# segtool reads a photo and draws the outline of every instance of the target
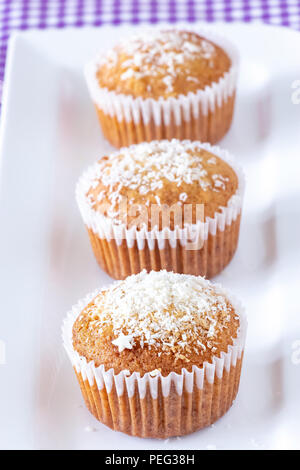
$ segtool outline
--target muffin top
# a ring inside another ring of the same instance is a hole
[[[149,231],[156,226],[161,229],[167,226],[172,229],[176,226],[183,227],[183,224],[192,223],[214,216],[216,212],[221,212],[238,189],[238,178],[232,167],[219,157],[206,149],[212,147],[196,142],[175,140],[169,141],[154,141],[150,143],[144,143],[125,148],[109,156],[104,156],[84,175],[78,188],[90,208],[112,220],[114,224],[125,224],[128,228],[135,226],[138,230],[145,226]]]
[[[137,97],[158,99],[160,97],[165,98],[174,97],[203,89],[214,82],[218,82],[231,67],[231,60],[222,48],[211,41],[193,32],[176,30],[153,30],[136,35],[121,42],[99,59],[97,71],[97,79],[100,87],[122,94]]]
[[[227,352],[228,346],[233,344],[233,339],[237,337],[240,321],[240,317],[222,289],[201,277],[164,271],[147,273],[144,271],[114,284],[102,291],[85,307],[73,325],[73,348],[89,362],[93,360],[96,366],[104,365],[106,370],[113,368],[115,373],[125,370],[131,372],[138,372],[142,375],[147,372],[160,371],[164,376],[173,371],[180,373],[183,367],[190,371],[193,365],[201,367],[205,361],[212,361],[213,356],[220,356],[220,352]]]

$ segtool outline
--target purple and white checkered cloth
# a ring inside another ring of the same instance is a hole
[[[263,22],[300,29],[300,0],[0,0],[0,83],[3,78],[4,72],[7,44],[10,35],[13,31],[33,28],[37,29],[94,26],[99,26],[103,24],[140,23],[157,23],[161,21],[168,21],[172,23],[179,21],[205,21],[209,22],[220,21],[228,21]]]

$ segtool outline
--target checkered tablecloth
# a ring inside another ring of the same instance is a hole
[[[35,28],[41,29],[50,28],[81,27],[89,25],[99,26],[103,24],[140,23],[156,23],[160,21],[169,21],[170,23],[178,21],[188,21],[192,22],[201,20],[209,22],[220,21],[243,21],[247,22],[258,21],[300,29],[300,0],[0,0],[0,82],[3,78],[8,39],[13,31]]]

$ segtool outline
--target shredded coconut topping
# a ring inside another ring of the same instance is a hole
[[[156,30],[150,30],[134,36],[119,43],[117,47],[107,52],[100,60],[99,65],[105,64],[108,67],[112,68],[117,65],[119,57],[124,55],[129,58],[121,63],[122,71],[121,80],[126,80],[133,77],[138,79],[149,76],[153,77],[158,76],[162,71],[166,75],[163,80],[167,91],[172,91],[174,81],[178,73],[187,60],[199,59],[206,60],[209,67],[213,67],[213,63],[212,59],[216,52],[215,46],[209,41],[200,37],[195,33],[173,30],[160,31]],[[197,77],[192,76],[188,79],[192,81],[197,81]],[[185,73],[189,73],[188,69]]]
[[[159,347],[164,351],[173,350],[182,360],[185,352],[194,351],[198,352],[214,348],[213,340],[218,337],[221,330],[227,327],[232,318],[237,318],[234,308],[224,294],[221,288],[200,277],[189,275],[177,274],[165,271],[147,273],[143,271],[137,275],[133,275],[122,281],[117,282],[97,296],[86,312],[90,319],[90,326],[97,329],[100,335],[109,325],[112,329],[114,338],[112,342],[121,353],[124,349],[131,349],[138,343],[141,348]]]
[[[163,178],[173,182],[179,187],[184,182],[191,185],[196,180],[204,190],[208,188],[209,184],[204,177],[208,174],[201,164],[201,156],[191,153],[200,149],[198,142],[180,141],[174,139],[171,141],[154,141],[150,143],[144,143],[121,149],[120,154],[115,154],[108,160],[100,161],[98,170],[94,180],[91,185],[97,184],[97,180],[101,178],[101,182],[112,190],[118,185],[118,190],[122,186],[133,189],[138,190],[141,194],[145,194],[150,191],[154,191],[161,186]]]
[[[188,199],[188,195],[184,192],[179,195],[179,200],[183,202],[184,202]]]
[[[94,62],[97,80],[100,87],[122,94],[146,98],[175,97],[192,92],[197,92],[219,81],[231,69],[231,58],[219,44],[219,40],[214,35],[212,40],[202,36],[192,31],[184,31],[175,29],[161,31],[154,29],[137,34],[132,37],[125,38],[112,49],[103,54],[98,56]]]
[[[91,208],[95,205],[95,201],[88,191],[96,187],[100,181],[103,189],[96,198],[100,202],[105,196],[109,202],[108,215],[113,218],[118,216],[118,211],[115,210],[122,201],[123,188],[133,190],[142,195],[152,194],[164,187],[164,181],[171,182],[179,188],[183,183],[191,185],[196,183],[202,191],[212,190],[218,192],[226,190],[226,183],[229,179],[217,174],[208,178],[207,165],[208,161],[203,162],[203,155],[208,153],[202,149],[200,142],[182,141],[174,139],[170,141],[153,141],[149,143],[143,143],[123,149],[99,161],[94,167],[87,186],[87,200]],[[185,202],[189,197],[184,191],[178,194],[178,202]],[[216,158],[212,155],[209,159],[209,165],[216,163]],[[157,204],[162,203],[157,195],[155,197]]]

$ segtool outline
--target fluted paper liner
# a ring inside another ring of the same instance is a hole
[[[150,98],[135,98],[129,95],[120,94],[100,87],[97,78],[97,74],[99,59],[97,58],[86,65],[85,70],[85,75],[91,98],[96,107],[100,123],[105,137],[116,147],[127,146],[136,143],[155,140],[176,138],[181,139],[200,140],[204,142],[217,143],[229,130],[232,120],[239,63],[239,56],[235,47],[228,39],[205,28],[200,28],[195,31],[224,49],[231,60],[231,67],[222,78],[203,89],[176,97],[154,99]]]
[[[134,227],[128,229],[125,224],[115,225],[112,220],[91,208],[85,195],[89,189],[90,178],[94,174],[97,163],[88,168],[79,180],[76,190],[76,197],[80,212],[88,231],[95,256],[101,267],[111,276],[116,279],[123,279],[129,275],[138,273],[144,269],[148,271],[165,269],[171,271],[188,274],[201,275],[210,278],[222,271],[232,258],[236,250],[238,242],[240,221],[245,183],[244,173],[241,167],[227,151],[216,146],[212,146],[208,143],[199,143],[199,147],[204,149],[221,158],[232,167],[238,178],[238,189],[223,208],[221,213],[216,212],[213,218],[207,218],[205,222],[200,221],[196,224],[185,225],[184,228],[177,227],[173,230],[166,228],[160,231],[156,227],[149,231],[145,228],[138,230]]]
[[[103,366],[96,367],[93,361],[89,362],[73,349],[72,336],[72,330],[75,320],[85,307],[102,289],[94,292],[74,306],[65,319],[63,325],[63,343],[74,369],[86,404],[91,413],[100,421],[112,429],[136,436],[162,438],[184,435],[210,425],[223,415],[231,406],[237,394],[238,390],[245,342],[247,323],[244,309],[239,301],[230,293],[219,285],[215,284],[216,289],[227,297],[232,304],[240,318],[240,325],[237,336],[233,341],[233,345],[229,345],[227,351],[222,352],[219,357],[213,357],[212,362],[205,362],[202,368],[193,365],[191,373],[183,368],[181,374],[172,372],[164,378],[159,371],[147,373],[142,377],[137,372],[131,373],[126,369],[115,375],[113,368],[106,371]]]

